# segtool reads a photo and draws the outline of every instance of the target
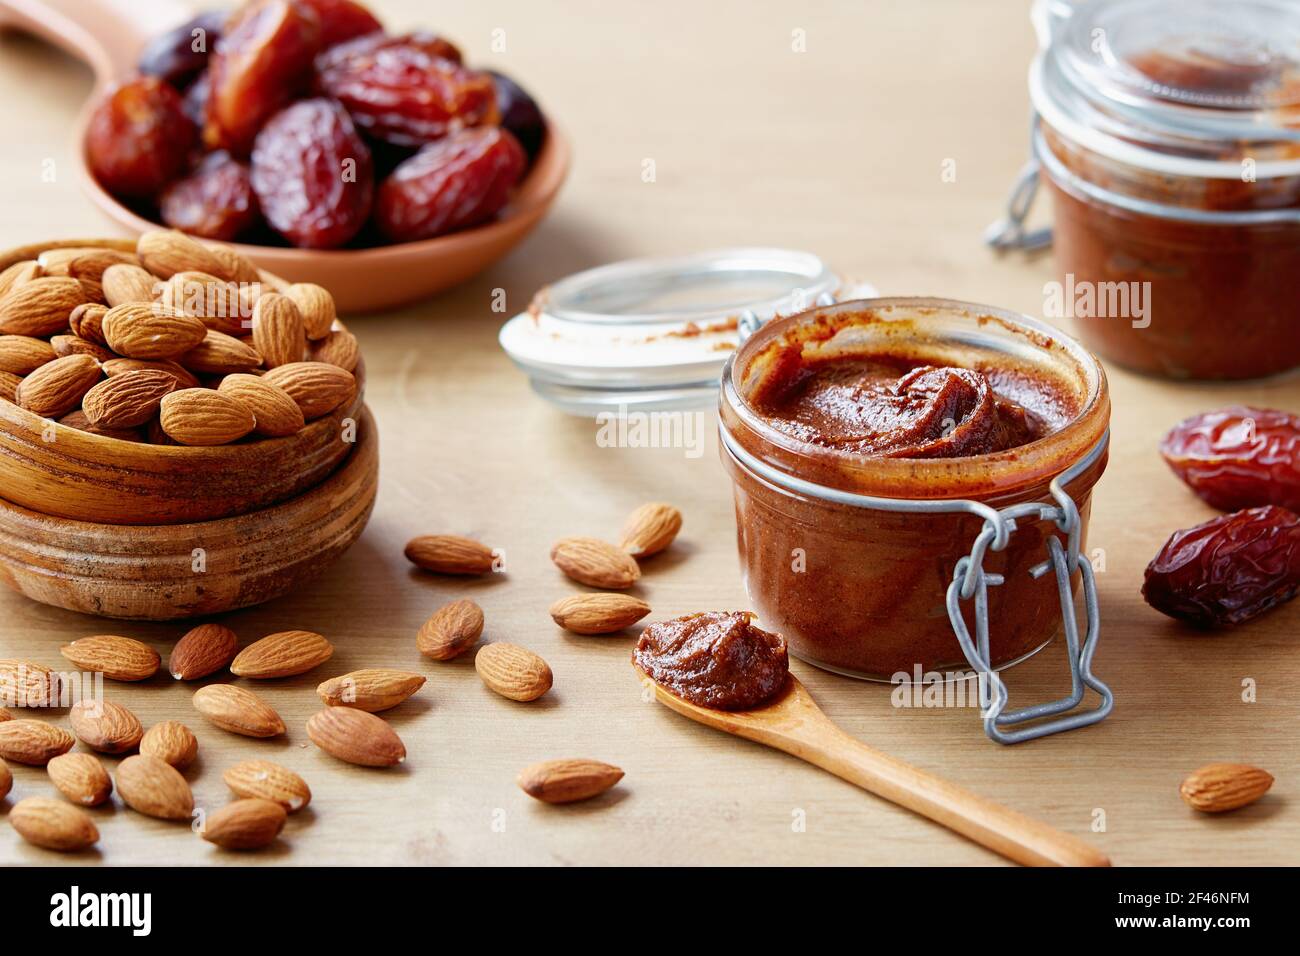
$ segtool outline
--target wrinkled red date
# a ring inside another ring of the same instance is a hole
[[[1300,417],[1281,411],[1240,406],[1234,406],[1194,416],[1175,426],[1161,441],[1160,452],[1172,470],[1204,500],[1218,509],[1233,510],[1273,503],[1300,512]]]
[[[200,15],[172,30],[157,36],[145,46],[138,63],[140,74],[157,76],[181,90],[185,89],[206,67],[209,56],[221,34],[227,14],[220,11],[212,11]]]
[[[1240,624],[1293,597],[1300,588],[1300,517],[1289,510],[1269,505],[1235,512],[1173,534],[1147,568],[1142,593],[1149,605],[1167,615],[1205,628]]]
[[[180,93],[157,77],[146,77],[124,84],[111,93],[92,113],[86,136],[86,153],[89,166],[100,183],[114,195],[127,198],[153,197],[184,169],[197,134],[194,124],[186,117]]]
[[[333,248],[345,244],[362,228],[370,212],[373,195],[373,169],[371,155],[344,108],[333,101],[321,98],[300,101],[276,114],[257,136],[252,155],[251,180],[267,222],[298,247]]]
[[[380,185],[375,214],[380,229],[392,240],[400,242],[429,238],[485,221],[495,215],[507,202],[511,190],[522,174],[527,162],[523,149],[508,131],[495,127],[461,131],[429,145],[403,163]]]
[[[368,9],[354,0],[297,0],[315,11],[321,23],[320,48],[325,49],[354,38],[382,30],[382,25]]]
[[[246,155],[257,133],[270,116],[297,97],[309,85],[313,60],[320,47],[320,21],[312,9],[290,0],[257,0],[235,11],[213,53],[208,70],[210,89],[205,141],[210,148],[224,148],[239,156]]]
[[[223,152],[208,154],[191,174],[171,184],[163,193],[160,202],[161,215],[167,225],[202,237],[225,241],[232,240],[255,224],[260,216],[257,198],[253,191],[248,167]]]
[[[434,34],[416,33],[397,37],[371,35],[331,48],[316,58],[318,90],[344,103],[360,128],[373,137],[400,145],[419,145],[436,140],[455,130],[498,122],[493,77],[461,66],[459,50]]]
[[[493,78],[501,126],[510,131],[524,148],[530,159],[535,159],[545,138],[545,121],[542,113],[533,97],[511,78],[495,71],[489,71]]]

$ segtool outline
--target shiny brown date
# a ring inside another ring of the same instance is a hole
[[[1195,415],[1176,425],[1162,440],[1159,451],[1172,470],[1211,506],[1228,511],[1273,503],[1300,512],[1300,417],[1282,411],[1232,405],[1224,409]]]

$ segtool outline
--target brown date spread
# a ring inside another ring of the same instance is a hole
[[[649,625],[641,634],[633,658],[638,667],[650,678],[676,695],[698,705],[719,710],[741,710],[758,706],[778,692],[784,684],[788,671],[787,647],[783,638],[756,627],[751,612],[703,612]]]

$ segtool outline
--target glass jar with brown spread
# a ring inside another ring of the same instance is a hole
[[[1170,378],[1231,379],[1269,375],[1300,365],[1300,88],[1300,7],[1289,0],[1100,0],[1074,8],[1030,69],[1030,95],[1039,119],[1034,135],[1034,153],[1054,203],[1053,242],[1060,284],[1047,295],[1085,343],[1119,365]]]
[[[1042,569],[1054,541],[1064,537],[1052,503],[1069,499],[1077,509],[1069,536],[1075,555],[1084,549],[1092,488],[1104,469],[1110,407],[1105,374],[1091,353],[1042,322],[996,309],[939,299],[872,299],[838,304],[767,322],[742,345],[724,372],[720,404],[722,460],[733,481],[741,566],[749,596],[764,626],[784,635],[791,654],[817,666],[857,677],[888,680],[970,667],[950,616],[956,599],[965,630],[980,634],[983,655],[992,669],[1017,661],[1043,646],[1062,626],[1063,598],[1072,608],[1084,569],[1073,565],[1056,581]],[[975,555],[991,586],[967,589],[982,596],[972,602],[951,594]],[[977,619],[980,600],[986,603],[987,634]],[[1018,516],[1004,534],[997,526],[1013,510]]]

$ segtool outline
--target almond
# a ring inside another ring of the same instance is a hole
[[[152,361],[122,358],[114,358],[103,364],[103,372],[110,378],[138,370],[157,370],[166,372],[176,379],[178,388],[200,388],[200,382],[194,375],[173,361],[165,360]]]
[[[102,380],[87,392],[82,401],[82,409],[90,423],[98,427],[121,429],[138,427],[149,421],[158,410],[162,399],[177,387],[177,379],[167,372],[156,370],[136,370]]]
[[[57,333],[68,326],[69,316],[73,309],[87,301],[87,297],[79,281],[70,277],[37,277],[11,288],[0,301],[0,333],[39,337]]]
[[[218,276],[245,286],[261,282],[259,270],[249,259],[230,246],[219,243],[207,244],[207,250],[221,266]]]
[[[148,304],[153,303],[161,288],[161,284],[155,276],[145,269],[137,265],[125,264],[117,264],[108,267],[101,275],[101,286],[105,301],[110,308],[128,304]]]
[[[461,654],[479,640],[484,626],[484,616],[480,607],[471,600],[463,599],[449,603],[434,613],[422,626],[417,635],[417,647],[422,654],[436,660],[449,660]]]
[[[114,635],[98,635],[79,639],[61,648],[62,655],[83,670],[102,673],[109,679],[128,682],[140,681],[152,677],[157,671],[161,663],[160,655],[150,647],[137,640]]]
[[[128,709],[112,702],[99,700],[81,700],[69,710],[69,720],[75,735],[95,751],[118,755],[138,748],[143,734],[143,729],[137,717]]]
[[[139,746],[141,753],[156,757],[178,769],[183,769],[191,764],[197,758],[198,742],[194,734],[185,724],[172,720],[167,720],[154,725],[144,733]]]
[[[242,650],[231,663],[230,669],[235,675],[255,679],[270,679],[294,676],[308,672],[328,660],[333,654],[333,645],[320,634],[302,630],[291,630],[270,635],[255,642]]]
[[[110,428],[93,424],[80,408],[59,418],[58,423],[63,426],[97,435],[133,442],[142,442],[143,438],[139,430],[127,428]]]
[[[517,784],[527,794],[546,803],[561,804],[585,800],[596,796],[611,788],[623,778],[624,773],[620,768],[598,761],[579,759],[561,759],[542,762],[525,768],[518,776]]]
[[[0,370],[20,376],[25,376],[41,366],[53,361],[58,357],[50,343],[42,339],[28,336],[12,335],[0,335]]]
[[[259,367],[262,363],[262,358],[254,349],[235,337],[210,329],[202,342],[178,358],[178,363],[192,372],[200,374],[224,375],[242,372]]]
[[[203,839],[225,849],[238,850],[257,849],[267,846],[277,838],[287,820],[286,810],[279,804],[269,800],[253,798],[237,800],[209,815],[201,832]]]
[[[158,304],[127,303],[112,307],[105,315],[101,324],[104,337],[113,351],[124,357],[146,360],[161,360],[176,359],[204,341],[208,330],[201,320],[191,316],[187,316]]]
[[[264,375],[262,380],[281,388],[289,394],[299,406],[306,420],[310,421],[328,414],[351,400],[356,395],[357,385],[355,377],[350,373],[333,365],[317,362],[296,362],[272,368]]]
[[[114,353],[104,347],[74,335],[55,335],[48,342],[58,356],[63,357],[69,355],[82,354],[91,356],[101,363],[114,358]]]
[[[83,810],[67,802],[41,797],[28,797],[14,806],[9,813],[9,821],[16,831],[29,843],[47,849],[64,852],[83,851],[98,842],[99,834],[92,820]]]
[[[6,708],[0,705],[0,722],[4,722],[15,719],[14,715]]]
[[[56,418],[77,408],[85,395],[103,376],[99,362],[89,355],[70,355],[55,360],[39,367],[24,379],[17,391],[18,405],[45,418]]]
[[[630,595],[606,592],[574,595],[557,601],[550,607],[550,614],[558,625],[576,634],[591,635],[614,633],[632,625],[649,613],[651,609],[644,601]]]
[[[75,738],[64,730],[46,722],[32,719],[16,719],[0,723],[0,758],[25,765],[44,766],[53,758],[69,751],[75,745]]]
[[[17,392],[22,380],[20,376],[9,372],[0,371],[0,399],[16,404]]]
[[[47,766],[47,772],[53,785],[69,800],[78,805],[91,807],[100,805],[110,798],[113,788],[112,780],[100,760],[93,755],[84,753],[67,753],[51,759]]]
[[[336,306],[332,295],[321,286],[311,283],[295,283],[287,288],[285,295],[295,303],[300,313],[306,337],[314,341],[322,339],[329,335],[336,317]]]
[[[249,374],[231,374],[222,379],[218,390],[251,412],[254,416],[256,433],[266,437],[280,437],[295,434],[305,426],[305,420],[301,409],[287,392],[257,376]]]
[[[122,253],[109,249],[91,246],[67,246],[48,249],[38,255],[37,262],[45,276],[67,276],[72,275],[71,267],[73,262],[81,258],[102,255],[105,259],[103,266],[93,275],[102,275],[103,269],[118,262],[136,262],[135,257],[129,253]]]
[[[620,589],[631,587],[640,578],[640,571],[636,562],[625,552],[606,542],[591,537],[571,537],[560,540],[551,550],[551,559],[568,577],[582,584],[597,588]]]
[[[398,764],[406,760],[405,746],[394,730],[382,719],[365,711],[342,707],[328,707],[311,716],[307,723],[307,735],[317,746],[338,759],[361,766],[384,767]]]
[[[117,770],[116,783],[118,793],[127,806],[145,815],[166,820],[186,820],[191,817],[194,807],[193,795],[189,785],[177,770],[159,758],[145,754],[137,754],[122,761]]]
[[[96,285],[101,285],[104,272],[114,265],[122,264],[139,265],[139,259],[132,253],[106,248],[92,247],[88,248],[62,250],[65,254],[64,273],[85,283],[89,281]],[[50,270],[48,266],[43,266],[47,274],[60,274]]]
[[[551,669],[541,657],[526,649],[510,643],[493,643],[480,648],[475,660],[475,668],[484,684],[490,689],[503,696],[516,701],[532,701],[544,695],[552,686],[553,678]]]
[[[102,330],[102,321],[108,310],[105,305],[98,303],[86,303],[73,310],[69,317],[69,325],[73,333],[83,339],[101,346],[106,345]]]
[[[630,555],[640,558],[651,556],[666,549],[676,537],[682,525],[682,517],[679,509],[664,503],[647,503],[633,511],[625,523],[620,540],[620,547]]]
[[[199,241],[182,232],[174,230],[156,230],[143,233],[137,243],[136,254],[144,267],[159,278],[168,279],[178,272],[193,271],[202,272],[225,279],[230,279],[225,262]]]
[[[245,760],[228,769],[223,775],[223,780],[236,795],[246,798],[260,798],[274,801],[291,813],[309,805],[312,796],[309,787],[301,777],[280,765],[264,760]]]
[[[9,291],[43,274],[38,262],[34,260],[21,260],[0,271],[0,300],[2,300]]]
[[[304,359],[306,342],[303,318],[295,302],[288,297],[277,293],[265,293],[258,299],[253,311],[253,344],[264,360],[267,368],[274,368],[300,362]]]
[[[192,446],[211,446],[228,444],[242,438],[255,428],[255,420],[253,414],[227,396],[211,389],[191,388],[172,392],[163,398],[160,409],[161,428],[168,437],[183,445]]]
[[[234,336],[246,334],[250,329],[250,312],[246,311],[245,297],[239,285],[202,272],[187,271],[174,274],[162,288],[159,300],[165,306],[202,320],[208,328]]]
[[[57,674],[43,665],[19,659],[2,659],[0,663],[0,703],[17,708],[44,708],[58,706],[61,690],[60,682]]]
[[[442,574],[477,575],[489,573],[494,569],[494,551],[483,544],[470,538],[454,535],[425,535],[413,539],[407,544],[404,552],[407,559],[422,569]]]
[[[167,668],[175,680],[197,680],[210,675],[227,666],[234,658],[238,650],[238,639],[236,634],[228,628],[217,624],[203,624],[192,629],[179,640],[173,649]]]
[[[5,761],[0,758],[0,800],[5,799],[12,788],[13,781],[12,774]]]
[[[1271,788],[1274,778],[1264,770],[1249,765],[1226,763],[1217,763],[1204,766],[1193,772],[1180,785],[1180,795],[1187,804],[1195,809],[1210,813],[1230,811],[1255,802]]]
[[[395,707],[416,693],[427,682],[423,675],[389,669],[362,669],[322,682],[317,689],[317,694],[327,706],[337,706],[350,707],[369,712],[379,712]]]
[[[360,358],[359,342],[352,333],[345,331],[330,332],[325,338],[313,344],[309,354],[313,361],[331,364],[354,373]]]
[[[253,693],[242,688],[227,684],[214,684],[202,688],[194,694],[193,705],[201,714],[218,727],[236,734],[257,738],[268,738],[283,734],[286,728],[278,713]]]

